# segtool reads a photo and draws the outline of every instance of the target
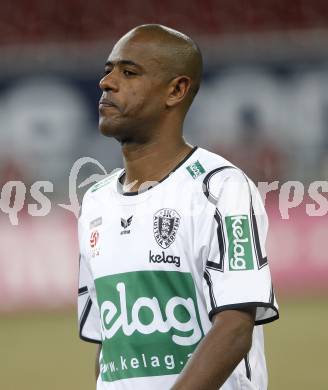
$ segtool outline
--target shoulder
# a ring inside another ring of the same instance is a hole
[[[204,160],[207,164],[215,166],[223,166],[227,165],[234,166],[233,164],[222,156],[216,153],[215,153],[203,148],[198,148],[198,156]]]
[[[82,214],[88,213],[92,209],[98,204],[101,203],[103,198],[108,196],[108,191],[112,189],[116,185],[116,181],[121,173],[123,169],[117,169],[112,172],[91,186],[86,192],[83,197],[81,209]]]
[[[222,191],[230,188],[234,193],[240,191],[240,189],[245,189],[249,191],[253,184],[244,171],[220,155],[210,152],[204,149],[200,149],[199,158],[199,162],[205,167],[205,173],[202,177],[202,183],[204,194],[212,203],[216,203]]]
[[[224,176],[242,177],[246,177],[245,173],[238,167],[228,160],[221,156],[215,153],[209,151],[205,149],[200,148],[198,155],[198,162],[205,168],[206,172],[205,176],[207,180],[211,177],[215,175]]]
[[[116,168],[118,169],[113,170],[110,174],[106,175],[103,179],[95,183],[94,185],[90,187],[86,193],[87,194],[95,194],[97,191],[98,195],[99,195],[103,193],[104,192],[100,190],[107,187],[115,182],[115,178],[116,180],[122,172],[122,169]]]
[[[207,161],[207,169],[202,181],[202,190],[208,201],[218,208],[227,212],[236,214],[245,212],[245,210],[252,210],[257,215],[266,215],[263,202],[257,187],[251,179],[247,176],[243,170],[222,157],[213,153],[203,150],[204,161]]]

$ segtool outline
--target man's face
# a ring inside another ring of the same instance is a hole
[[[168,90],[168,81],[161,71],[160,58],[157,54],[158,50],[155,43],[138,36],[128,36],[121,39],[114,47],[108,58],[105,67],[105,74],[100,83],[100,87],[103,91],[99,106],[99,128],[104,135],[111,136],[123,142],[128,141],[137,142],[147,139],[156,128],[166,108],[165,103]]]

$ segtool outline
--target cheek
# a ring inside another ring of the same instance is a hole
[[[126,93],[127,98],[124,113],[126,116],[141,117],[148,117],[157,116],[160,109],[161,104],[160,97],[160,91],[150,85],[145,85],[141,83],[140,84],[131,86],[131,85],[127,88]]]
[[[152,97],[151,94],[146,94],[144,93],[146,92],[141,89],[133,89],[131,88],[128,92],[128,98],[127,100],[128,102],[125,107],[125,113],[128,114],[133,114],[137,116],[143,111],[145,110],[151,101]]]

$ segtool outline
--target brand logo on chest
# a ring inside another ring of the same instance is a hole
[[[127,219],[121,218],[121,226],[123,229],[120,234],[122,235],[126,234],[130,234],[130,229],[127,228],[131,225],[133,217],[134,216],[131,216]]]

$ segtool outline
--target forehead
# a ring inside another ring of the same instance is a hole
[[[123,61],[131,61],[137,64],[146,68],[153,68],[162,65],[165,61],[164,57],[162,52],[163,48],[161,44],[153,41],[144,37],[125,36],[116,43],[108,57],[108,61],[114,62]]]

